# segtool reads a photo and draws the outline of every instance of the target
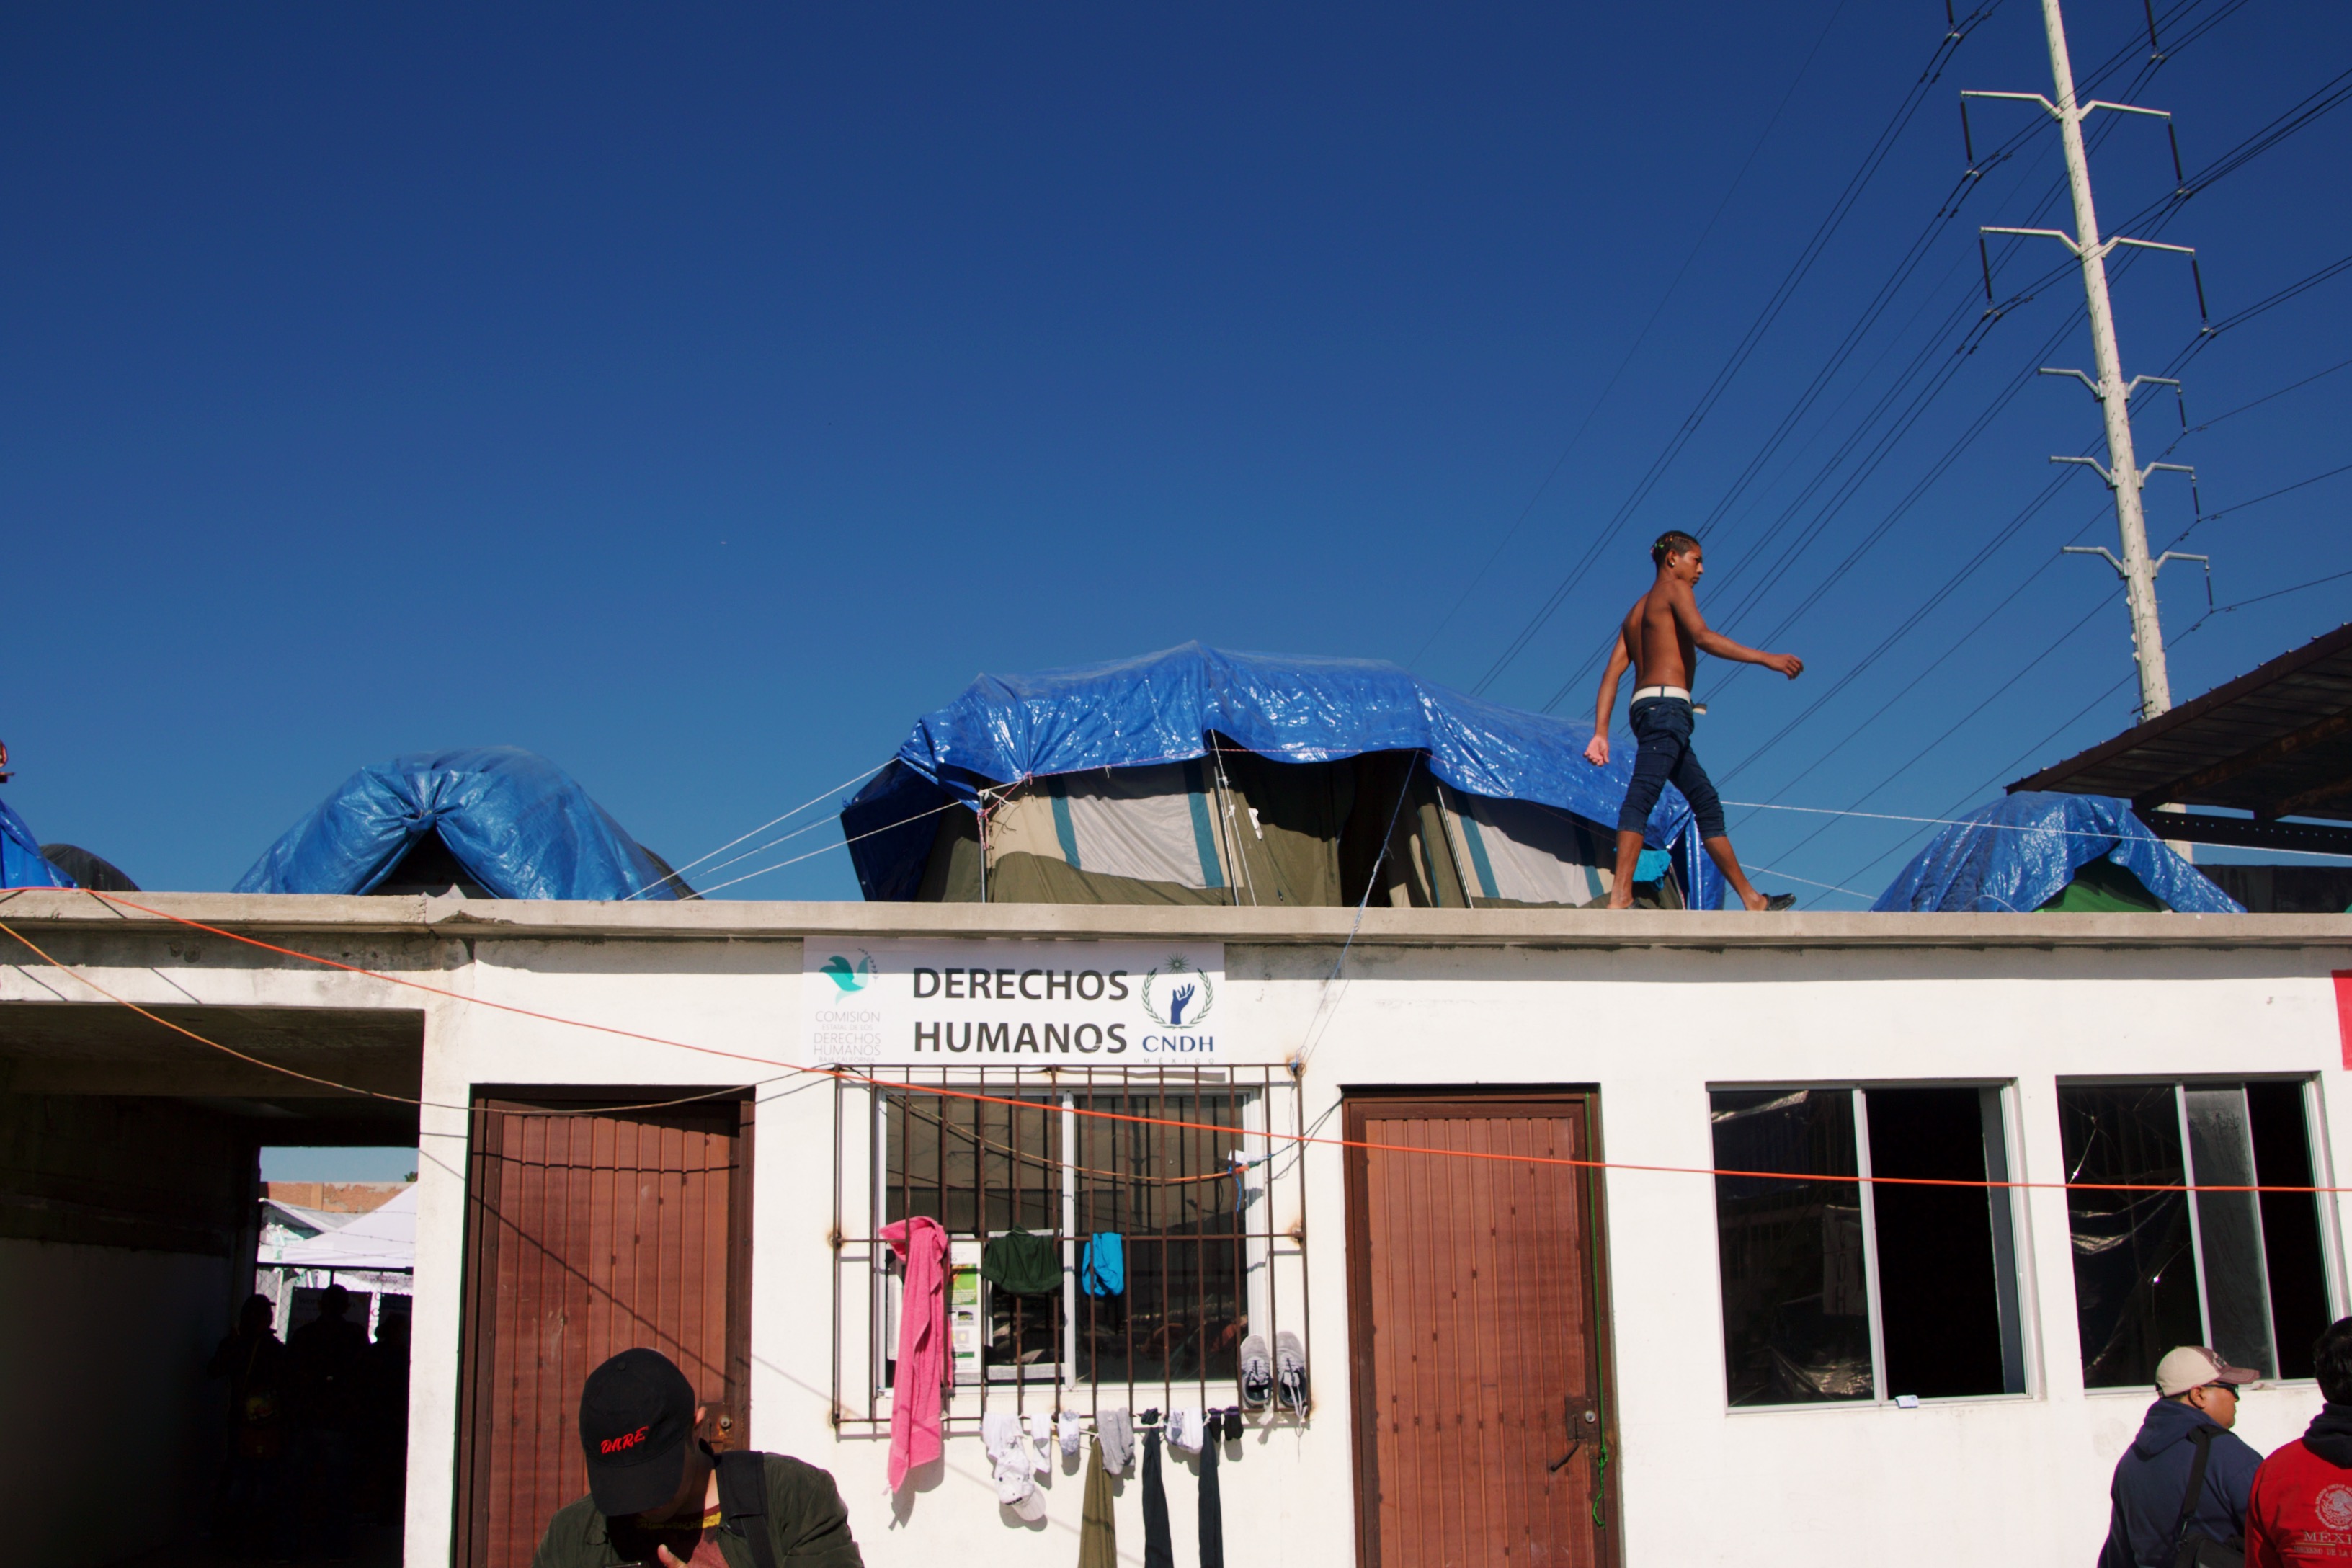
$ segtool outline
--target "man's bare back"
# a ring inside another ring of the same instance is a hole
[[[1655,685],[1689,688],[1695,665],[1694,637],[1679,609],[1688,605],[1688,621],[1698,621],[1694,597],[1687,584],[1663,575],[1628,611],[1621,628],[1622,646],[1631,652],[1636,689]]]

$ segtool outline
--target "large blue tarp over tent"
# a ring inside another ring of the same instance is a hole
[[[360,894],[377,887],[425,833],[436,831],[471,879],[496,898],[565,900],[672,899],[677,894],[650,857],[561,768],[535,753],[509,746],[409,754],[362,770],[279,839],[236,885],[238,892]]]
[[[1608,768],[1596,768],[1581,755],[1591,730],[1581,722],[1510,709],[1435,685],[1384,661],[1227,652],[1194,643],[1139,658],[1027,675],[982,676],[953,702],[920,719],[895,758],[842,812],[843,826],[867,899],[911,900],[937,831],[935,814],[952,803],[972,807],[981,788],[1053,774],[1202,758],[1211,731],[1275,761],[1314,763],[1383,751],[1422,751],[1435,776],[1465,794],[1551,805],[1612,830],[1632,774],[1633,746],[1616,747]],[[1689,832],[1688,804],[1669,785],[1645,828],[1646,844],[1676,850],[1684,885],[1700,907],[1719,906],[1722,882]]]
[[[2082,867],[2103,857],[2133,874],[2148,893],[2179,912],[2243,913],[2243,908],[2155,836],[2122,799],[2047,792],[2021,792],[2007,795],[1945,828],[1908,864],[1872,907],[1878,911],[2023,912],[2038,909],[2063,891]]]
[[[8,888],[71,887],[75,884],[41,855],[39,845],[29,828],[5,802],[0,802],[0,884]]]

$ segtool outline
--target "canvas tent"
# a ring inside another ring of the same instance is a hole
[[[2125,801],[2107,797],[2041,792],[2011,794],[1941,830],[1872,905],[1878,911],[2175,911],[2202,913],[2243,913],[2243,908],[2150,832]]]
[[[457,889],[477,898],[594,900],[692,897],[657,858],[641,847],[560,767],[531,752],[510,746],[408,754],[361,771],[273,845],[236,885],[236,892],[351,894]]]
[[[1025,676],[983,676],[951,704],[922,718],[894,759],[841,813],[865,896],[878,900],[1347,906],[1361,900],[1433,907],[1581,905],[1607,898],[1613,876],[1615,816],[1631,775],[1631,746],[1601,769],[1583,760],[1583,725],[1501,707],[1436,686],[1384,662],[1224,652],[1192,644],[1136,658]],[[1691,833],[1688,805],[1670,788],[1649,820],[1642,882],[1654,901],[1717,907],[1722,884]]]
[[[416,1189],[413,1184],[376,1208],[338,1226],[278,1247],[274,1257],[263,1255],[261,1262],[289,1268],[343,1271],[413,1270],[415,1253]]]
[[[118,868],[103,858],[73,844],[53,843],[40,846],[40,854],[74,886],[100,891],[117,892],[136,892],[141,890],[136,883]]]

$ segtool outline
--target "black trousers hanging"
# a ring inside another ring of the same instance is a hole
[[[1143,1568],[1173,1568],[1172,1549],[1169,1507],[1161,1472],[1160,1433],[1156,1428],[1146,1431],[1142,1473],[1142,1510],[1145,1537]]]
[[[1202,1568],[1224,1568],[1222,1532],[1222,1514],[1218,1450],[1220,1444],[1213,1415],[1210,1436],[1200,1452],[1198,1536]]]

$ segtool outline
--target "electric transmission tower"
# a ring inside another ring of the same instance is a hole
[[[2167,560],[2205,558],[2171,552],[2150,560],[2142,504],[2142,489],[2148,476],[2159,470],[2194,473],[2182,464],[2153,463],[2143,468],[2137,465],[2128,402],[2142,383],[2179,386],[2172,379],[2140,374],[2125,381],[2109,294],[2105,258],[2118,245],[2173,252],[2194,258],[2193,248],[2116,236],[2101,239],[2081,123],[2100,110],[2170,119],[2168,111],[2103,101],[2078,105],[2059,0],[2042,0],[2056,99],[2019,92],[1963,92],[1962,98],[2016,100],[2040,104],[2059,124],[2069,177],[2075,231],[1986,226],[1979,233],[2049,237],[2063,245],[2080,261],[2092,332],[2095,377],[2082,371],[2045,368],[2041,374],[2075,376],[2083,381],[2102,405],[2109,461],[2104,468],[2086,457],[2053,457],[2052,462],[2086,464],[2100,473],[2114,493],[2122,557],[2101,547],[2076,552],[2104,555],[2124,582],[2137,665],[2142,722],[2169,710],[2171,700],[2156,590],[2156,577]]]

